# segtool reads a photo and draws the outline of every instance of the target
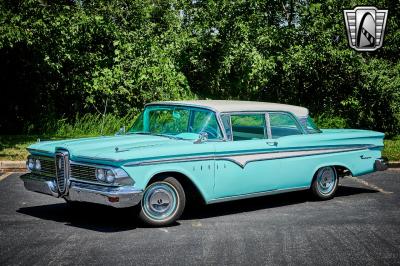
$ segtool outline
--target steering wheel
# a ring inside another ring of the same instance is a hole
[[[218,134],[216,129],[212,127],[208,126],[200,132],[198,133],[204,132],[208,134],[208,138],[210,139],[214,139],[218,137]]]

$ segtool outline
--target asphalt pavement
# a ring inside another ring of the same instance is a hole
[[[0,265],[190,265],[222,265],[233,264],[256,265],[386,265],[400,264],[400,170],[389,170],[355,178],[344,178],[334,199],[327,201],[313,201],[306,192],[295,192],[200,207],[185,212],[184,217],[171,227],[157,228],[146,228],[138,222],[133,209],[117,209],[95,205],[86,205],[79,208],[72,208],[66,205],[62,199],[58,199],[25,190],[18,174],[12,174],[0,181]]]

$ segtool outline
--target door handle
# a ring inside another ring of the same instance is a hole
[[[274,141],[267,141],[266,144],[270,146],[277,146],[278,144],[278,142]]]

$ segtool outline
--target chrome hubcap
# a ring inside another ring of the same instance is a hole
[[[163,182],[158,182],[160,183],[155,183],[146,189],[142,202],[142,207],[147,216],[153,219],[158,220],[162,220],[167,219],[174,214],[177,209],[177,193],[174,187],[167,183]]]
[[[330,194],[334,189],[337,181],[336,174],[335,170],[333,168],[329,167],[324,167],[318,171],[317,180],[317,186],[320,193],[326,195],[326,194]]]

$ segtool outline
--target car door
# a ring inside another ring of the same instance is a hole
[[[283,165],[276,172],[276,176],[274,176],[277,186],[276,188],[280,190],[292,189],[304,187],[308,185],[310,180],[309,173],[313,164],[309,163],[309,157],[301,156],[301,153],[295,151],[302,146],[303,137],[296,138],[295,135],[302,135],[305,133],[296,117],[290,113],[282,112],[269,112],[268,116],[269,120],[269,127],[271,138],[276,139],[278,151],[274,156],[274,160],[278,161]]]
[[[264,113],[232,113],[221,116],[227,135],[230,139],[230,141],[215,143],[215,186],[214,190],[215,198],[221,198],[248,194],[265,191],[274,190],[277,186],[275,175],[281,166],[279,160],[266,160],[271,153],[276,150],[276,141],[272,139],[268,139],[268,131],[267,124],[268,116]]]

